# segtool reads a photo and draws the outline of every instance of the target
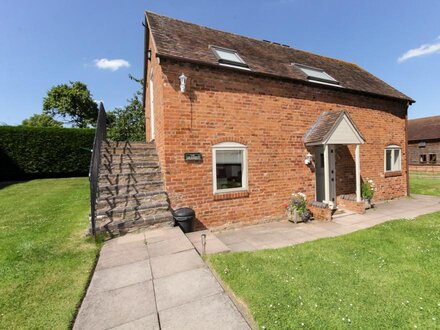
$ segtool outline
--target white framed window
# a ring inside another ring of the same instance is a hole
[[[323,70],[318,68],[311,67],[295,63],[292,64],[297,68],[302,71],[302,72],[307,78],[310,81],[321,83],[322,83],[339,86],[339,82]]]
[[[242,144],[234,142],[224,142],[212,146],[213,172],[213,190],[214,194],[219,193],[229,192],[246,191],[248,188],[247,162],[247,147]]]
[[[395,145],[390,145],[385,148],[385,172],[401,171],[401,149],[399,146]]]
[[[210,46],[210,48],[219,62],[219,64],[227,66],[243,68],[244,69],[248,69],[248,65],[246,63],[240,56],[237,51],[234,50],[216,46]]]

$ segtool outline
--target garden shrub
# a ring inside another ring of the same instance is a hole
[[[63,128],[50,128],[18,126],[0,126],[0,181],[17,180],[36,178],[79,176],[88,174],[89,167],[95,131],[94,129]]]

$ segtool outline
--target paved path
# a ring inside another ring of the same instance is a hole
[[[96,269],[74,325],[74,329],[195,329],[249,329],[249,326],[189,241],[179,228],[158,229],[137,234],[128,235],[108,241],[102,249]]]
[[[413,195],[409,198],[404,198],[376,205],[376,208],[368,210],[365,215],[353,214],[338,217],[330,222],[321,222],[313,221],[309,223],[302,223],[294,224],[286,221],[282,222],[261,224],[217,232],[215,234],[232,252],[245,251],[251,251],[272,248],[278,248],[327,237],[331,237],[352,232],[379,224],[390,220],[404,218],[412,218],[423,214],[440,211],[440,197],[417,195]]]

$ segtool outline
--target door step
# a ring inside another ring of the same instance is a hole
[[[345,217],[356,213],[353,212],[345,209],[337,208],[334,210],[333,211],[332,216],[332,220]]]

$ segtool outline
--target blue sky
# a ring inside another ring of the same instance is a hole
[[[413,118],[440,114],[440,21],[437,16],[440,11],[440,1],[415,1],[411,0],[391,1],[367,1],[255,0],[212,0],[208,1],[184,0],[130,1],[114,0],[110,1],[96,0],[1,0],[0,7],[0,123],[17,124],[34,113],[41,113],[43,97],[53,85],[78,80],[86,83],[96,100],[103,100],[108,110],[124,105],[138,86],[128,79],[128,73],[141,78],[143,67],[143,28],[141,24],[144,10],[150,10],[158,13],[231,32],[288,44],[293,47],[306,50],[356,63],[403,92],[415,99],[417,103],[410,107],[409,116]],[[106,68],[98,68],[96,59],[100,62]],[[115,59],[124,60],[115,63]]]

